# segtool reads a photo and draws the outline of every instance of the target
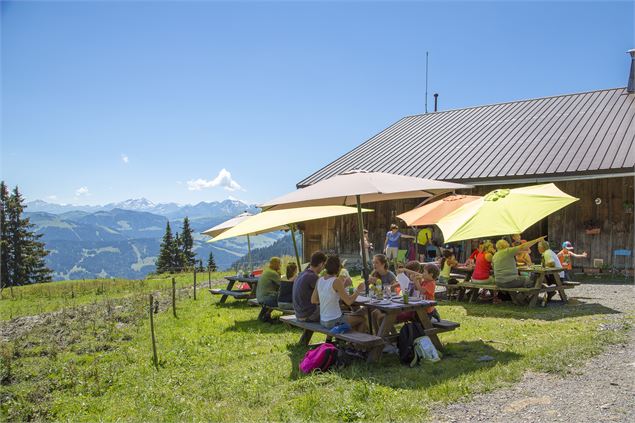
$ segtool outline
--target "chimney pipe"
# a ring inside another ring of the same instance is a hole
[[[635,91],[635,49],[632,49],[627,52],[630,54],[631,58],[630,72],[629,75],[627,90],[628,93],[634,93]]]
[[[435,93],[434,96],[434,112],[437,112],[438,98],[439,94],[437,93]]]

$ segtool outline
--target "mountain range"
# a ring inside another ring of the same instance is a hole
[[[173,232],[180,232],[183,218],[187,216],[194,231],[194,251],[205,266],[211,250],[219,269],[226,269],[247,253],[247,242],[245,237],[234,238],[211,244],[201,232],[245,211],[258,213],[258,207],[235,200],[226,200],[219,202],[202,202],[195,205],[180,205],[173,203],[155,204],[143,198],[128,200],[103,206],[82,206],[54,204],[39,200],[26,203],[25,216],[30,218],[37,232],[43,235],[42,239],[50,253],[46,258],[48,266],[54,271],[54,280],[69,279],[88,279],[101,277],[142,278],[156,269],[154,265],[168,220]],[[284,232],[275,232],[251,237],[252,249],[269,246],[284,236]]]

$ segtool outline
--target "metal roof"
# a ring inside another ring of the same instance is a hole
[[[618,88],[475,107],[410,116],[403,118],[359,146],[298,183],[300,188],[352,169],[358,169],[474,184],[536,178],[632,173],[635,166],[635,94],[626,92],[625,88]]]

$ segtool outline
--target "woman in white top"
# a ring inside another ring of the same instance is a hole
[[[312,295],[311,302],[320,306],[320,321],[321,325],[329,329],[346,322],[356,331],[367,331],[367,326],[366,317],[359,315],[344,315],[341,310],[339,301],[342,300],[346,305],[350,305],[354,303],[359,294],[364,288],[364,284],[360,284],[355,292],[351,295],[348,294],[344,286],[344,278],[338,277],[341,267],[339,257],[335,256],[328,256],[325,266],[326,274],[318,280]]]

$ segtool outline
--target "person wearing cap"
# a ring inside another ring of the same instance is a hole
[[[390,229],[387,233],[384,245],[384,252],[389,262],[396,264],[398,254],[399,246],[399,242],[400,238],[405,238],[414,239],[414,236],[406,235],[402,234],[399,230],[397,224],[391,224]]]
[[[572,262],[572,258],[586,258],[588,253],[577,254],[573,252],[574,248],[570,241],[565,241],[562,245],[562,249],[557,255],[561,263],[562,267],[564,271],[565,280],[571,280]]]

